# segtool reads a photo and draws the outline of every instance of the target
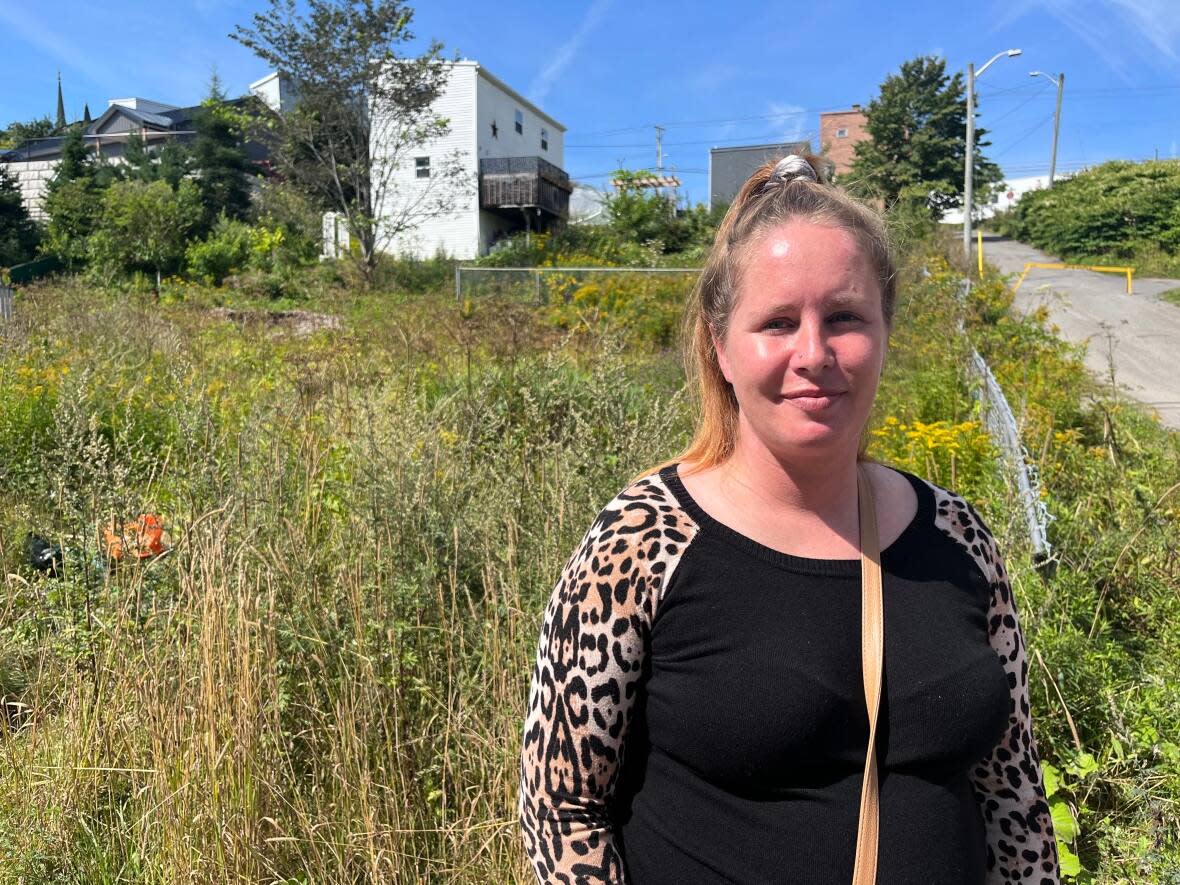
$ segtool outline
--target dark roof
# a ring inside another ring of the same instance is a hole
[[[19,162],[35,160],[44,157],[51,157],[55,158],[60,155],[60,148],[65,139],[64,135],[27,140],[16,147],[0,154],[0,162]]]

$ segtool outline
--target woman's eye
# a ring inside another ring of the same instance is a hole
[[[789,320],[779,318],[781,319],[773,319],[767,322],[764,328],[768,330],[786,330],[792,328],[794,324]]]

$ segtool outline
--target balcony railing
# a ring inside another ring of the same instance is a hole
[[[572,189],[567,172],[538,156],[527,157],[489,158],[480,160],[480,208],[498,211],[538,209],[556,218],[568,219],[569,197]]]

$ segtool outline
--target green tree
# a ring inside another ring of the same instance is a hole
[[[889,206],[901,200],[922,200],[936,219],[947,209],[961,206],[966,136],[966,102],[962,73],[947,77],[944,59],[923,55],[902,64],[899,72],[886,78],[877,97],[866,107],[866,126],[871,138],[856,145],[854,165],[848,176],[852,190],[881,199]],[[974,168],[976,204],[988,201],[993,186],[1002,180],[1001,169],[982,155],[984,129],[976,129]]]
[[[50,187],[65,182],[80,179],[93,179],[96,172],[96,164],[86,147],[81,129],[74,127],[68,131],[61,146],[61,154]]]
[[[28,215],[17,181],[0,165],[0,266],[10,267],[33,258],[38,239],[38,230]]]
[[[123,148],[122,163],[117,170],[117,178],[148,183],[163,180],[176,191],[180,182],[193,170],[192,154],[186,146],[174,140],[169,140],[159,147],[150,148],[139,133],[131,133]]]
[[[6,129],[0,131],[0,149],[14,148],[31,139],[51,137],[54,132],[54,123],[47,116],[26,122],[13,121]]]
[[[186,243],[201,219],[200,197],[195,183],[187,179],[180,182],[175,192],[166,181],[119,181],[109,187],[103,196],[100,215],[90,243],[90,251],[95,261],[108,268],[122,271],[149,270],[155,273],[158,287],[161,274],[178,270],[184,262]]]
[[[80,128],[74,126],[68,132],[62,146],[60,159],[53,178],[47,187],[44,208],[49,216],[43,250],[60,258],[68,265],[75,266],[85,262],[89,254],[88,240],[98,219],[102,192],[114,175],[109,165],[95,160],[86,149]]]
[[[210,83],[210,90],[195,121],[197,135],[192,147],[193,165],[204,211],[205,223],[209,228],[221,214],[233,219],[245,219],[250,209],[250,187],[249,178],[255,171],[243,147],[243,131],[244,115],[227,105],[215,72]]]
[[[343,214],[364,276],[371,283],[380,251],[424,220],[451,212],[471,184],[459,155],[432,156],[429,176],[408,179],[400,175],[423,145],[448,133],[449,123],[432,108],[449,75],[449,66],[440,58],[441,44],[431,42],[419,56],[399,55],[396,48],[414,40],[409,28],[413,10],[400,0],[308,0],[305,14],[299,14],[295,0],[270,0],[267,9],[254,15],[251,28],[239,26],[231,36],[292,80],[298,97],[294,109],[269,117],[275,142],[270,158],[279,172],[315,197],[320,206]]]
[[[672,199],[654,189],[640,186],[639,182],[654,177],[649,170],[630,170],[618,169],[611,176],[616,190],[605,198],[605,208],[612,227],[621,235],[639,242],[659,241],[667,248],[676,244],[670,244],[668,239],[679,239],[675,236],[676,206]]]

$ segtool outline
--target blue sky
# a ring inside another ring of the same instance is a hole
[[[1058,168],[1068,170],[1113,158],[1180,157],[1180,19],[1175,0],[983,0],[972,2],[830,0],[820,3],[587,0],[504,0],[498,3],[433,0],[418,5],[413,28],[419,39],[438,38],[449,52],[478,60],[567,126],[565,167],[575,178],[602,187],[611,169],[655,166],[655,124],[665,125],[665,161],[681,178],[691,200],[705,200],[709,147],[816,136],[819,111],[869,102],[883,78],[916,54],[937,54],[955,71],[1010,47],[1021,47],[1024,56],[997,61],[979,81],[980,125],[990,130],[988,154],[1012,177],[1045,173],[1049,162],[1055,89],[1046,79],[1027,76],[1033,70],[1066,74]],[[226,34],[264,3],[209,0],[75,2],[0,0],[0,125],[55,112],[56,71],[61,69],[68,116],[80,118],[84,101],[97,116],[111,98],[135,95],[181,105],[200,101],[214,64],[231,95],[240,93],[267,68]]]

